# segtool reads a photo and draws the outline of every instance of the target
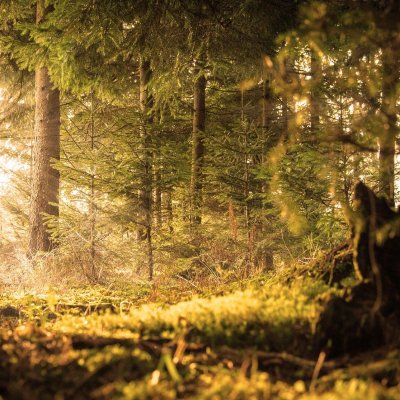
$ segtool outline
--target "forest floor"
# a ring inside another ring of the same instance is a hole
[[[174,286],[164,284],[77,288],[66,291],[55,290],[42,294],[4,292],[0,297],[0,399],[171,399],[180,398],[213,399],[400,399],[400,348],[396,345],[332,359],[324,353],[314,354],[315,325],[322,305],[328,298],[344,289],[333,288],[320,281],[305,277],[289,279],[274,274],[224,285],[222,290],[208,290],[200,294],[191,292],[193,287],[178,283]]]

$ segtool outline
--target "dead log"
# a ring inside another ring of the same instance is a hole
[[[326,303],[318,321],[315,338],[315,347],[316,353],[324,350],[333,356],[370,349],[395,340],[400,323],[400,212],[390,207],[384,198],[379,197],[361,181],[356,186],[354,192],[352,231],[353,267],[356,275],[361,282],[348,290],[343,297],[334,296]]]
[[[352,248],[352,240],[347,240],[330,250],[325,252],[314,261],[311,265],[308,265],[298,272],[300,276],[307,276],[326,282],[329,286],[336,285],[341,286],[341,281],[354,275],[352,256],[353,253]]]
[[[353,263],[356,275],[363,281],[372,281],[376,290],[376,311],[383,311],[387,307],[398,304],[400,299],[400,215],[399,210],[395,210],[390,207],[384,198],[379,197],[363,183],[359,182],[355,187],[354,196],[354,202],[353,245],[354,249],[353,256]]]

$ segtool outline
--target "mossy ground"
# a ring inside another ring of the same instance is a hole
[[[99,287],[72,289],[65,292],[53,291],[40,295],[8,293],[0,297],[1,328],[0,335],[0,393],[3,399],[169,399],[182,398],[215,399],[400,399],[400,351],[395,347],[376,350],[355,356],[345,356],[338,359],[325,359],[313,350],[313,336],[320,309],[326,298],[340,290],[330,288],[321,281],[299,278],[290,283],[273,277],[264,276],[250,281],[227,285],[216,294],[212,290],[196,296],[186,287],[159,284],[156,288],[146,284],[120,287]]]

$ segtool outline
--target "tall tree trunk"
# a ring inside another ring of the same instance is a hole
[[[89,204],[89,216],[90,232],[89,243],[90,265],[89,278],[94,282],[98,281],[100,277],[98,273],[96,265],[97,250],[96,235],[97,237],[96,226],[97,215],[96,194],[96,167],[94,161],[93,155],[95,148],[95,130],[94,107],[94,97],[92,92],[89,100],[91,100],[90,111],[90,132],[89,130],[90,138],[90,147],[92,155],[91,158],[92,159],[90,167],[90,181]]]
[[[163,220],[162,215],[162,199],[163,195],[162,190],[162,178],[161,161],[162,163],[160,152],[161,151],[157,150],[157,165],[155,166],[156,170],[155,175],[155,219],[158,230],[162,229]]]
[[[168,188],[166,192],[166,210],[167,224],[169,233],[173,233],[173,214],[172,195],[172,188]]]
[[[268,150],[267,144],[271,147],[275,145],[275,140],[269,140],[271,124],[272,104],[272,92],[271,88],[270,77],[268,76],[263,80],[262,97],[262,118],[263,146],[263,153],[262,160],[263,164],[267,162],[265,155]],[[264,270],[272,269],[274,265],[273,250],[263,248],[261,252],[261,257],[260,264]],[[267,217],[262,225],[261,231],[263,238],[271,229],[269,220],[272,217]],[[262,193],[266,196],[269,190],[269,182],[265,180],[262,186]],[[265,210],[265,205],[263,207]]]
[[[243,132],[243,186],[244,212],[245,226],[247,235],[248,255],[249,263],[253,262],[253,255],[254,241],[253,228],[251,225],[251,208],[249,203],[250,185],[250,170],[249,161],[250,163],[249,138],[248,125],[245,120],[244,99],[244,92],[242,89],[241,94],[241,110],[240,117],[241,125]]]
[[[230,235],[232,240],[237,241],[238,235],[238,230],[236,214],[234,204],[232,199],[230,199],[228,205],[228,213],[229,225]]]
[[[294,122],[293,113],[295,109],[295,103],[293,95],[290,88],[295,78],[294,69],[294,61],[292,56],[288,54],[283,61],[283,69],[284,73],[283,77],[285,84],[289,87],[281,94],[282,110],[282,114],[281,135],[280,139],[281,143],[284,143],[286,148],[288,142],[292,142],[294,139],[293,135],[295,126]]]
[[[45,219],[49,216],[58,218],[59,212],[58,200],[59,194],[59,171],[52,166],[52,160],[59,160],[60,156],[60,95],[58,90],[52,88],[52,84],[46,67],[39,67],[35,73],[35,120],[32,170],[32,190],[31,194],[29,250],[31,257],[41,251],[50,251],[54,246]],[[37,4],[37,12],[36,21],[38,25],[43,21],[45,14],[44,2],[40,0]]]
[[[205,103],[206,97],[205,93],[206,85],[206,77],[202,74],[195,80],[194,87],[193,114],[192,145],[191,176],[190,196],[191,208],[190,212],[191,224],[201,224],[202,215],[202,200],[203,178],[204,152],[204,136],[206,113]]]
[[[264,138],[267,139],[268,132],[270,128],[271,122],[272,100],[272,93],[270,83],[270,78],[266,77],[263,81],[262,104],[262,127],[264,134]]]
[[[242,114],[242,124],[244,131],[244,147],[243,151],[244,155],[243,157],[244,179],[243,195],[244,199],[244,213],[245,221],[248,243],[248,250],[249,262],[253,261],[254,240],[252,221],[252,212],[249,199],[250,191],[250,168],[249,164],[250,160],[249,155],[249,148],[248,144],[249,134],[247,127],[243,118],[243,112]]]
[[[400,64],[398,54],[395,48],[389,45],[382,50],[382,71],[383,75],[382,94],[382,101],[381,110],[384,130],[379,138],[379,145],[380,149],[379,156],[379,184],[380,193],[386,196],[390,204],[394,206],[395,188],[395,151],[396,139],[398,131],[397,123],[396,102],[397,101],[396,94],[397,85],[399,80],[399,72]]]
[[[143,157],[142,161],[143,169],[141,176],[141,185],[139,193],[139,233],[138,231],[139,240],[146,242],[146,250],[147,264],[149,279],[153,279],[154,266],[153,261],[152,226],[152,188],[153,184],[152,169],[152,162],[153,157],[150,132],[148,130],[149,126],[152,122],[151,110],[153,105],[153,101],[152,97],[148,92],[148,85],[150,81],[152,72],[149,61],[141,58],[139,67],[140,83],[140,108],[142,116],[142,123],[141,136],[143,147]]]
[[[318,86],[320,70],[320,64],[313,50],[311,53],[311,73],[313,82],[313,86],[310,95],[310,121],[311,133],[315,134],[318,130],[320,122],[320,100],[318,90]]]

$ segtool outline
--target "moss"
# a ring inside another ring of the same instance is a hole
[[[265,286],[259,290],[251,289],[235,292],[222,296],[213,296],[209,298],[197,298],[169,306],[149,305],[131,309],[127,315],[91,315],[83,318],[67,315],[63,316],[55,323],[54,328],[66,333],[77,332],[95,334],[99,332],[103,335],[127,337],[131,335],[145,337],[160,336],[174,339],[184,334],[189,340],[214,345],[226,345],[242,347],[252,346],[267,350],[283,350],[288,348],[300,332],[306,334],[311,332],[311,327],[317,314],[317,307],[313,300],[326,289],[323,285],[309,281],[301,281],[288,287],[283,285]]]
[[[26,316],[15,321],[16,327],[0,331],[0,392],[15,398],[29,392],[32,400],[58,397],[84,399],[168,399],[183,398],[206,399],[341,399],[399,399],[397,392],[383,383],[393,387],[398,384],[399,361],[397,352],[388,358],[390,363],[377,361],[368,369],[365,360],[357,360],[358,365],[336,368],[329,361],[324,364],[320,379],[315,379],[310,392],[310,381],[315,365],[311,352],[313,329],[322,305],[333,295],[341,294],[340,290],[329,287],[322,282],[304,278],[293,279],[290,284],[271,275],[241,282],[241,289],[233,284],[224,288],[224,294],[198,296],[185,301],[176,301],[180,294],[163,287],[158,288],[173,304],[145,303],[153,288],[145,285],[131,286],[114,290],[101,287],[78,289],[65,293],[49,292],[45,295],[4,296],[0,298],[0,307],[11,305]],[[58,313],[56,305],[61,302],[72,304],[97,304],[108,302],[116,306],[116,311],[107,310],[90,314],[68,310]],[[48,317],[53,311],[55,319]]]

